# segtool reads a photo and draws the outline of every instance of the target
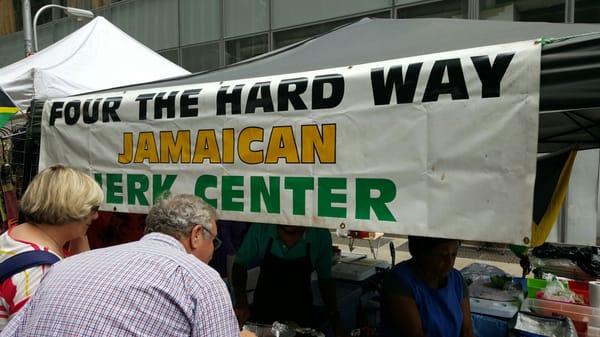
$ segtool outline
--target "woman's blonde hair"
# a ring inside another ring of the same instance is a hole
[[[90,214],[94,208],[100,205],[103,200],[103,192],[99,185],[89,176],[78,170],[61,165],[54,165],[43,170],[32,180],[21,199],[20,208],[28,222],[39,224],[51,224],[58,225],[81,220]]]

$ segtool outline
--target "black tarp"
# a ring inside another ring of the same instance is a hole
[[[594,34],[587,36],[571,39],[545,46],[542,52],[540,100],[540,115],[539,152],[552,152],[576,144],[580,149],[596,148],[600,145],[600,128],[598,124],[600,120],[600,72],[600,35]]]
[[[5,92],[0,87],[0,108],[10,108],[12,109],[16,107],[15,105]]]
[[[533,218],[534,223],[539,224],[547,211],[559,182],[560,177],[562,173],[570,155],[570,150],[565,150],[538,158],[536,168],[536,182],[534,190],[534,195]],[[546,182],[541,184],[537,181]]]

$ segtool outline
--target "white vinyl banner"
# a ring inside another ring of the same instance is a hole
[[[537,145],[541,48],[534,40],[305,72],[229,81],[85,95],[47,101],[43,110],[40,168],[60,162],[83,170],[94,176],[107,195],[102,209],[126,212],[145,212],[165,192],[195,194],[214,206],[223,219],[337,228],[342,222],[350,229],[512,243],[521,243],[530,235]]]

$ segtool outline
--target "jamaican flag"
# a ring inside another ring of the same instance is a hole
[[[2,127],[10,120],[11,120],[14,114],[20,110],[16,106],[4,91],[0,87],[0,127]]]
[[[572,168],[575,160],[577,149],[573,148],[542,156],[537,158],[535,186],[534,187],[534,197],[532,229],[532,238],[529,247],[538,247],[544,243],[559,215],[566,196]],[[528,250],[527,246],[513,245],[509,245],[510,249],[516,256],[520,258],[520,263],[523,269],[523,278],[531,271],[531,264],[527,255]]]
[[[534,190],[533,220],[532,229],[532,239],[531,246],[535,247],[543,244],[551,230],[559,215],[561,207],[564,202],[572,169],[576,154],[576,149],[568,149],[551,154],[539,157],[537,161],[536,178]]]

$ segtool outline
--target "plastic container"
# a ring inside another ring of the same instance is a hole
[[[528,287],[527,286],[528,279],[527,278],[519,277],[513,277],[513,284],[516,284],[514,285],[521,288],[519,289],[522,289],[524,295],[526,292]]]
[[[515,315],[519,310],[519,304],[517,301],[511,302],[502,302],[483,299],[475,298],[470,298],[470,304],[471,312],[499,318],[509,319],[515,316]]]
[[[579,281],[569,280],[568,282],[568,286],[570,290],[571,290],[578,295],[580,295],[583,299],[585,304],[588,305],[590,304],[589,293],[590,295],[589,288],[589,283],[586,281]]]
[[[548,281],[542,279],[538,279],[528,278],[527,281],[528,298],[536,298],[538,292],[542,291],[546,288]],[[568,287],[568,283],[564,281],[560,281],[567,287]]]
[[[547,284],[546,280],[539,279],[535,279],[529,278],[531,279],[527,279],[528,298],[536,298],[537,293],[545,288]]]
[[[273,333],[272,332],[272,325],[268,325],[256,323],[247,323],[243,326],[243,330],[249,331],[253,333],[258,337],[275,337]]]
[[[565,316],[555,317],[548,317],[526,312],[520,312],[510,324],[511,329],[510,330],[509,336],[514,337],[547,337],[551,336],[570,337],[579,337],[574,325],[571,319]]]
[[[474,333],[475,337],[507,337],[509,328],[507,321],[502,319],[491,317],[484,315],[473,313],[471,314]]]
[[[571,318],[578,333],[579,337],[583,337],[587,336],[588,325],[597,326],[597,323],[600,323],[600,309],[582,305],[578,305],[541,299],[534,299],[528,298],[523,303],[521,309],[522,311],[531,312],[541,315],[550,317],[561,316],[565,316]]]

